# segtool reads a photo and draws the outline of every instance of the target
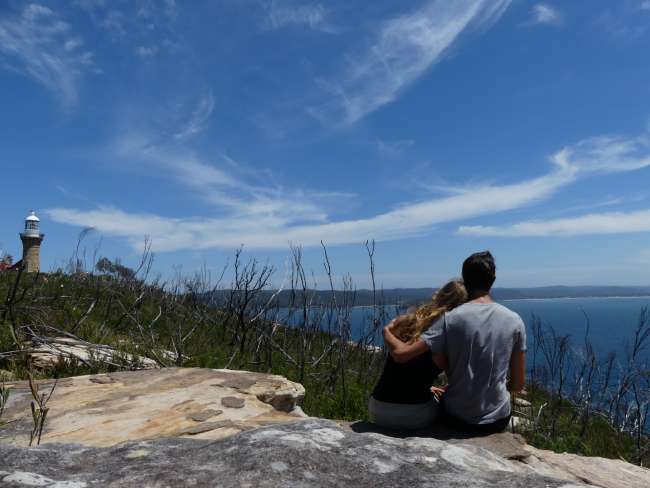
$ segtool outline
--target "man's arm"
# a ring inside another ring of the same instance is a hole
[[[517,393],[523,390],[525,382],[525,352],[514,351],[512,354],[510,362],[510,381],[508,387],[510,392]]]
[[[385,327],[384,328],[384,340],[389,349],[391,355],[397,363],[405,363],[429,350],[429,349],[425,342],[420,339],[411,344],[406,344],[393,335],[391,329],[390,331],[392,323]]]

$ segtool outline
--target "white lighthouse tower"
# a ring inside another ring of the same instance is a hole
[[[23,256],[22,258],[23,266],[26,272],[34,272],[38,273],[40,270],[40,245],[44,238],[44,234],[40,233],[40,220],[36,215],[34,211],[31,211],[30,215],[25,218],[25,227],[24,232],[20,233],[20,237],[23,244]]]

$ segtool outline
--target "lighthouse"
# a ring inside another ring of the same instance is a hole
[[[31,211],[30,215],[26,217],[24,232],[20,233],[20,237],[23,245],[23,253],[22,262],[25,271],[31,273],[33,272],[38,273],[40,270],[40,245],[44,238],[44,234],[40,233],[40,220],[36,215],[34,211]]]

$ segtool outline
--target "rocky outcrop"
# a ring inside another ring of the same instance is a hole
[[[530,455],[523,461],[537,472],[550,476],[585,481],[597,486],[605,488],[646,488],[650,486],[650,470],[641,468],[621,460],[607,459],[599,457],[588,457],[565,453],[560,454],[550,451],[538,449],[527,445],[525,449]]]
[[[546,476],[563,480],[568,483],[583,483],[604,488],[648,488],[650,484],[650,471],[620,460],[581,456],[563,453],[559,454],[529,446],[521,435],[507,432],[481,437],[475,437],[448,429],[444,425],[438,424],[433,428],[414,433],[418,438],[443,440],[453,445],[470,446],[488,451],[513,465],[517,470],[522,469]],[[371,433],[395,436],[400,434],[388,432],[372,424],[365,422],[352,423],[340,421],[338,423],[342,428],[359,433]]]
[[[165,487],[188,486],[253,487],[391,487],[395,486],[464,488],[477,487],[574,488],[589,485],[570,483],[545,476],[506,460],[482,448],[432,439],[398,439],[376,434],[358,434],[342,428],[328,420],[310,419],[298,422],[261,428],[216,441],[169,438],[146,442],[127,443],[109,448],[84,447],[77,445],[52,444],[30,449],[0,445],[0,483],[8,487],[40,486],[82,488],[94,486],[111,487]]]
[[[43,337],[29,343],[26,351],[32,365],[39,369],[51,368],[63,361],[75,361],[83,365],[101,364],[117,366],[121,368],[136,369],[150,369],[159,367],[158,362],[144,356],[128,353],[107,345],[89,343],[78,339],[66,337]],[[169,360],[172,355],[169,351],[163,352],[165,359]]]
[[[376,432],[376,426],[303,418],[298,406],[305,392],[302,386],[278,376],[227,370],[169,368],[68,378],[60,380],[48,404],[50,409],[41,447],[26,448],[31,427],[30,392],[26,383],[13,383],[11,397],[3,419],[10,422],[0,428],[0,486],[16,487],[33,486],[80,488],[95,486],[126,487],[206,486],[238,487],[277,486],[305,487],[336,486],[384,486],[572,488],[595,485],[604,488],[649,488],[650,472],[622,461],[554,453],[529,447],[520,436],[505,433],[479,438],[462,438],[450,431],[419,433],[419,437],[402,438]],[[39,391],[47,393],[54,383],[42,380]]]
[[[521,436],[514,434],[504,433],[484,437],[460,440],[449,440],[453,443],[464,443],[485,449],[503,458],[532,470],[539,474],[572,482],[581,482],[604,488],[646,488],[650,486],[650,470],[645,469],[620,460],[597,457],[588,457],[565,453],[559,454],[551,451],[539,449],[529,446]]]
[[[294,421],[301,412],[297,407],[304,395],[303,387],[282,377],[248,372],[191,368],[169,368],[73,377],[59,380],[48,403],[49,411],[41,443],[69,442],[95,446],[109,446],[128,441],[166,437],[189,436],[206,439],[217,439],[263,425]],[[12,442],[22,446],[28,443],[32,419],[29,405],[32,398],[28,385],[24,382],[9,384],[12,393],[2,419],[9,423],[0,429],[0,442]],[[39,381],[39,390],[47,395],[54,385],[53,381]]]

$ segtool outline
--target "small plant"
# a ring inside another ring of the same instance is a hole
[[[30,439],[29,446],[32,446],[35,440],[37,445],[40,445],[43,430],[49,410],[47,404],[51,397],[57,385],[58,380],[56,380],[48,396],[44,393],[39,395],[38,384],[33,381],[32,373],[29,373],[28,379],[31,393],[33,398],[31,405],[31,409],[33,421],[33,426],[30,435]]]
[[[4,382],[0,382],[0,425],[4,424],[3,423],[1,419],[8,401],[10,390],[5,386]]]

